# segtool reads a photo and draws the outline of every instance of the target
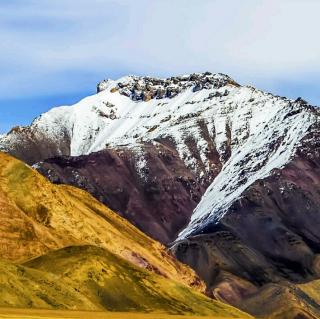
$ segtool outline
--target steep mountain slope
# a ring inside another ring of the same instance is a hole
[[[281,173],[281,169],[286,169],[286,165],[296,165],[298,170],[302,175],[307,173],[304,169],[311,171],[315,158],[311,158],[314,151],[317,156],[319,144],[317,140],[319,133],[319,112],[315,109],[309,108],[298,103],[291,111],[285,108],[276,110],[276,114],[272,120],[274,127],[269,131],[270,137],[266,132],[266,128],[260,130],[242,146],[236,149],[235,153],[226,164],[219,175],[210,186],[192,216],[190,224],[179,234],[179,239],[186,237],[193,233],[198,233],[209,224],[220,220],[232,205],[251,187],[256,183]],[[300,162],[304,161],[307,168],[302,164],[296,164],[295,160]],[[299,153],[302,158],[296,159]],[[304,182],[303,175],[300,182]],[[317,165],[313,168],[317,169]]]
[[[230,268],[234,273],[236,267],[238,273],[250,280],[259,283],[274,281],[280,278],[284,278],[296,282],[320,277],[319,264],[320,240],[318,231],[320,224],[319,206],[320,202],[320,171],[319,124],[317,123],[310,127],[308,133],[302,140],[290,162],[281,169],[276,169],[266,178],[257,180],[240,195],[224,213],[222,217],[214,215],[214,210],[211,211],[213,219],[204,220],[199,229],[195,229],[193,234],[184,239],[178,240],[173,248],[181,260],[188,259],[189,264],[193,261],[200,264],[199,254],[211,255],[212,260],[208,262],[214,268],[220,269],[219,263],[224,263],[223,268]],[[205,202],[212,203],[211,198],[213,183],[207,191],[197,209],[200,211],[203,205],[207,207]],[[223,255],[222,247],[228,247],[233,249],[232,257]],[[241,263],[240,269],[236,263]],[[194,263],[194,269],[198,269]]]
[[[192,290],[188,287],[141,269],[103,249],[91,246],[82,246],[80,247],[70,247],[57,251],[51,252],[27,263],[26,266],[40,270],[46,273],[52,273],[56,275],[59,281],[68,283],[78,292],[103,309],[121,312],[161,312],[175,314],[182,314],[205,315],[240,318],[250,317],[233,308],[219,302],[210,299],[199,293]],[[81,309],[81,304],[77,307]]]
[[[122,312],[159,312],[173,314],[208,315],[220,317],[247,318],[251,317],[236,309],[217,301],[212,300],[186,286],[146,271],[110,253],[106,250],[93,246],[79,246],[66,248],[49,253],[29,262],[25,265],[15,265],[4,261],[0,262],[1,271],[0,280],[1,297],[0,306],[5,307],[16,307],[50,309],[63,309],[100,311],[104,310]]]
[[[203,284],[195,275],[192,270],[176,261],[160,244],[147,237],[133,226],[97,201],[84,191],[67,186],[55,186],[29,166],[7,155],[0,153],[0,189],[1,209],[0,280],[1,306],[64,309],[73,309],[148,312],[159,311],[167,313],[209,315],[223,317],[246,318],[251,317],[234,308],[209,299],[202,294]]]
[[[131,262],[136,265],[168,278],[203,289],[203,285],[191,270],[178,262],[168,253],[162,245],[149,238],[125,220],[101,204],[84,191],[68,186],[57,186],[52,184],[36,171],[25,164],[7,155],[0,153],[0,216],[1,220],[0,229],[0,253],[2,258],[18,262],[23,262],[43,254],[49,251],[72,245],[82,245],[86,244],[99,246]]]
[[[101,311],[105,310],[120,312],[159,312],[173,314],[207,315],[220,317],[251,318],[250,316],[234,308],[217,301],[212,300],[186,286],[146,271],[103,249],[93,246],[79,246],[66,248],[49,253],[29,262],[25,265],[16,265],[0,260],[0,288],[1,294],[0,307],[16,307],[48,309],[63,309]]]
[[[46,160],[35,166],[42,174],[49,177],[52,182],[60,184],[69,184],[86,190],[102,202],[149,235],[163,243],[169,243],[174,241],[181,228],[185,226],[198,202],[205,190],[205,185],[199,182],[195,173],[188,169],[173,146],[161,144],[155,146],[151,144],[139,147],[141,148],[149,166],[145,170],[150,178],[142,180],[137,171],[135,160],[137,156],[134,149],[127,149],[121,148],[105,150],[88,155],[76,157],[60,157]]]

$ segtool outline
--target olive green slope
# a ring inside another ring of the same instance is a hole
[[[74,288],[64,281],[59,279],[56,275],[18,265],[6,261],[0,260],[0,307],[27,308],[56,309],[78,309],[80,306],[88,310],[98,310],[97,306],[87,298],[75,290]]]
[[[133,265],[121,258],[103,249],[93,246],[76,246],[55,251],[31,261],[24,265],[17,265],[4,261],[0,261],[0,307],[12,307],[50,309],[89,310],[95,311],[104,310],[122,312],[158,312],[170,314],[197,315],[204,315],[231,318],[252,318],[232,307],[210,299],[186,286],[147,271]]]
[[[176,282],[137,267],[123,259],[103,249],[92,246],[70,247],[49,253],[25,264],[28,268],[33,268],[46,273],[52,273],[58,277],[60,282],[66,282],[76,291],[85,296],[94,304],[109,311],[142,312],[161,312],[175,314],[209,315],[213,316],[239,318],[250,318],[243,313],[220,302],[214,301],[187,287]]]

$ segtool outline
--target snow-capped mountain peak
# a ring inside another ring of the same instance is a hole
[[[293,155],[300,142],[317,118],[313,108],[309,106],[301,98],[295,101],[269,94],[248,86],[241,86],[226,75],[206,72],[165,79],[146,77],[129,76],[116,80],[104,80],[98,84],[98,93],[88,97],[74,105],[55,108],[37,118],[30,127],[13,129],[7,136],[0,137],[0,148],[32,164],[50,157],[61,155],[77,156],[99,151],[108,148],[130,148],[141,160],[136,173],[143,175],[148,162],[143,153],[143,145],[160,143],[174,148],[187,167],[198,176],[198,180],[205,185],[212,183],[193,215],[189,226],[181,233],[180,238],[187,236],[205,223],[219,219],[236,198],[255,181],[269,175],[274,169],[283,167]],[[147,176],[141,176],[142,180],[146,180]]]

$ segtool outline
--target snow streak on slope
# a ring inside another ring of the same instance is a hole
[[[265,112],[261,112],[261,116],[257,116],[256,120],[251,122],[252,130],[246,142],[234,148],[232,156],[224,166],[220,173],[207,190],[194,212],[192,216],[189,224],[179,235],[178,240],[186,237],[196,231],[201,227],[202,229],[209,223],[219,221],[223,216],[234,201],[240,198],[242,193],[253,183],[257,180],[262,179],[270,175],[275,168],[281,168],[288,163],[301,139],[315,120],[315,117],[310,113],[302,111],[296,115],[295,112],[288,116],[288,108],[281,104],[274,105],[269,114]],[[294,109],[300,106],[292,106]]]
[[[137,169],[141,176],[148,161],[138,146],[147,143],[157,143],[164,140],[170,140],[187,166],[196,173],[200,180],[216,168],[208,156],[208,149],[215,148],[223,167],[209,188],[193,215],[189,226],[180,234],[180,238],[185,237],[207,222],[219,220],[233,201],[241,196],[242,192],[256,180],[268,176],[273,169],[280,168],[289,161],[299,142],[303,138],[309,127],[315,120],[315,116],[309,107],[301,101],[294,101],[268,94],[250,87],[241,87],[227,76],[220,75],[200,74],[165,80],[131,77],[125,77],[115,81],[110,80],[101,82],[99,86],[100,93],[89,97],[72,106],[55,108],[36,119],[29,128],[17,129],[0,139],[0,149],[8,151],[23,144],[26,138],[31,138],[35,143],[43,141],[58,144],[63,140],[70,140],[69,155],[75,156],[92,153],[110,147],[129,147],[141,157]],[[64,154],[66,150],[59,148],[56,155]],[[164,85],[169,85],[165,90]]]

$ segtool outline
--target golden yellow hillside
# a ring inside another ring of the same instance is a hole
[[[227,318],[251,318],[250,316],[232,307],[204,296],[201,292],[205,287],[191,269],[175,260],[162,245],[149,238],[125,220],[101,204],[84,191],[71,187],[53,185],[32,168],[6,154],[0,153],[0,293],[0,307],[19,308],[102,311],[140,313],[160,313],[176,315],[202,315]]]
[[[52,184],[35,170],[23,163],[3,153],[0,153],[0,253],[2,258],[16,262],[23,262],[41,255],[52,250],[74,245],[93,245],[104,248],[136,265],[180,282],[192,285],[202,291],[204,287],[191,269],[176,261],[161,244],[149,238],[125,220],[100,203],[87,193],[79,189],[64,185],[58,186]]]

